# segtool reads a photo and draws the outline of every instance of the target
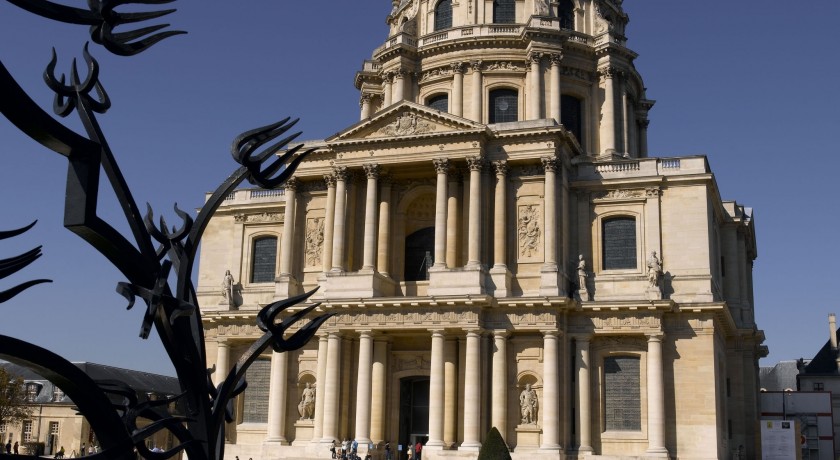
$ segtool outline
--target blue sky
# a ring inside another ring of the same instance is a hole
[[[840,96],[838,55],[835,44],[840,1],[816,0],[804,8],[793,8],[793,2],[751,0],[698,2],[667,0],[625,0],[624,5],[630,17],[628,46],[640,55],[635,64],[645,80],[648,98],[658,101],[650,114],[649,149],[651,156],[707,155],[723,197],[754,208],[759,257],[754,270],[757,323],[766,333],[770,354],[761,365],[814,355],[828,338],[827,313],[840,309],[833,302],[831,290],[839,278],[837,232],[840,225],[836,190]],[[113,102],[112,110],[98,118],[140,206],[147,202],[173,220],[172,204],[193,210],[236,166],[229,154],[230,141],[241,132],[288,116],[299,117],[304,139],[324,138],[358,121],[358,93],[353,86],[353,75],[387,35],[388,0],[356,2],[217,1],[181,0],[168,22],[190,34],[174,37],[133,58],[114,57],[95,45],[91,51],[102,66],[100,77]],[[0,118],[0,229],[17,228],[38,218],[38,225],[24,236],[0,243],[0,257],[10,257],[43,243],[45,255],[21,274],[3,281],[0,289],[36,277],[52,278],[54,283],[34,288],[0,306],[0,332],[53,349],[67,358],[164,373],[172,370],[155,335],[146,341],[138,339],[142,308],[126,311],[125,302],[114,290],[122,276],[84,242],[61,226],[66,160],[20,134],[7,120]],[[53,102],[40,77],[55,45],[59,56],[58,69],[65,72],[88,38],[84,27],[60,24],[35,17],[0,1],[0,59],[37,102],[47,109]],[[115,223],[122,221],[112,198],[100,204],[100,215]],[[67,125],[79,128],[72,116]]]

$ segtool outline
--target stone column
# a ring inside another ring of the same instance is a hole
[[[298,182],[296,178],[292,177],[285,184],[285,203],[284,226],[281,238],[280,265],[280,271],[279,276],[291,277],[291,269],[293,252],[292,248],[294,240],[294,226],[296,215],[296,193]]]
[[[335,211],[333,237],[332,266],[331,271],[336,272],[343,272],[345,269],[344,265],[345,251],[345,223],[346,201],[346,184],[348,173],[347,167],[337,167],[333,169],[336,180],[336,190]]]
[[[379,208],[379,220],[377,252],[377,271],[385,276],[389,276],[390,266],[389,267],[390,255],[390,213],[391,191],[391,181],[389,177],[383,176],[379,181],[382,187]]]
[[[638,120],[639,130],[639,152],[638,156],[641,158],[644,158],[648,156],[647,131],[650,122],[647,118]]]
[[[663,336],[659,333],[648,335],[647,366],[647,388],[648,410],[648,434],[649,446],[646,453],[652,456],[660,457],[669,457],[668,451],[665,445],[665,410],[664,379],[662,355],[662,342]]]
[[[480,156],[467,157],[468,166],[470,171],[469,222],[469,227],[468,232],[469,238],[467,267],[474,268],[480,267],[481,263],[480,257],[481,243],[481,172],[484,162]]]
[[[577,425],[580,438],[578,452],[592,452],[591,439],[591,415],[590,376],[590,361],[589,356],[590,336],[577,336],[577,342],[576,364],[578,375],[577,381],[578,387],[578,392],[577,411],[579,419]]]
[[[527,120],[535,120],[540,118],[540,104],[541,94],[542,94],[540,81],[541,73],[541,63],[542,53],[531,53],[527,56],[530,62],[529,85],[529,92],[527,102]]]
[[[458,230],[460,215],[459,217],[458,198],[460,173],[454,169],[450,169],[448,175],[448,184],[447,188],[448,198],[447,205],[446,244],[446,266],[452,268],[458,266],[458,250],[459,246],[458,242],[459,234]]]
[[[387,108],[388,106],[392,105],[392,86],[393,72],[387,72],[383,74],[383,108]]]
[[[470,62],[472,70],[472,84],[473,88],[471,116],[474,121],[481,123],[482,121],[482,102],[483,90],[481,69],[482,61],[478,60]]]
[[[370,444],[372,373],[371,375],[372,367],[373,341],[370,331],[360,331],[359,354],[358,363],[356,401],[355,438],[360,444]]]
[[[543,441],[540,449],[551,450],[558,450],[562,449],[559,441],[560,437],[560,410],[559,399],[560,395],[559,372],[559,331],[543,331],[544,345],[544,362],[543,377],[544,381],[543,394],[543,403],[538,414],[543,430]]]
[[[285,445],[287,441],[284,435],[285,431],[287,400],[287,382],[288,354],[273,352],[271,360],[271,370],[268,407],[267,434],[266,442],[278,442]]]
[[[556,215],[557,204],[556,203],[557,190],[556,183],[557,160],[549,157],[543,157],[541,160],[545,170],[544,199],[545,208],[544,211],[544,231],[545,237],[544,244],[545,260],[543,270],[557,271],[556,230],[557,226]]]
[[[481,333],[477,330],[469,330],[466,335],[465,372],[464,395],[463,394],[464,404],[463,439],[461,450],[476,451],[481,447],[480,436],[480,403],[481,399],[480,352],[480,343]]]
[[[506,268],[506,264],[507,220],[506,216],[507,194],[507,178],[508,166],[506,160],[493,161],[497,179],[495,199],[494,220],[494,268]]]
[[[432,337],[429,394],[429,439],[425,446],[437,449],[443,449],[444,419],[444,351],[445,339],[443,330],[431,330]]]
[[[363,93],[360,98],[361,116],[361,120],[369,118],[371,114],[371,102],[372,96],[371,94]]]
[[[457,438],[457,432],[458,422],[457,418],[458,396],[458,353],[457,346],[458,342],[457,338],[447,338],[445,342],[444,357],[444,435],[444,443],[447,448],[451,448],[455,446]]]
[[[319,442],[323,436],[324,404],[325,400],[325,386],[327,371],[328,337],[326,334],[319,334],[318,351],[317,357],[316,390],[315,413],[313,432],[313,442]]]
[[[551,89],[550,94],[551,100],[549,118],[553,118],[558,123],[562,123],[561,116],[561,97],[562,93],[561,88],[561,62],[563,57],[562,53],[556,53],[550,55],[551,65],[551,71],[550,75],[551,81]]]
[[[616,146],[615,93],[615,81],[618,76],[618,70],[614,67],[610,66],[606,66],[599,69],[599,73],[604,83],[604,100],[602,104],[601,111],[600,139],[601,143],[601,153],[616,152]]]
[[[216,365],[214,375],[214,384],[218,387],[225,379],[230,370],[230,347],[228,342],[224,339],[218,339],[217,346],[217,350]]]
[[[393,84],[394,92],[393,103],[398,103],[405,99],[405,81],[407,77],[406,71],[402,69],[398,69],[398,70],[394,72],[394,86]]]
[[[433,159],[433,162],[437,176],[435,215],[435,241],[434,268],[446,268],[446,231],[447,209],[447,172],[449,168],[449,161],[443,158]]]
[[[387,391],[387,347],[388,343],[384,338],[378,337],[374,339],[373,350],[373,362],[371,370],[372,389],[371,394],[371,406],[370,437],[373,442],[377,444],[385,440],[385,426],[386,418],[385,411]]]
[[[335,332],[330,332],[328,339],[328,345],[325,388],[323,393],[325,402],[323,411],[324,413],[323,434],[322,443],[331,443],[338,439],[338,428],[339,416],[338,411],[340,400],[340,384],[339,380],[340,372],[341,343],[342,339],[339,333]]]
[[[507,439],[507,420],[508,416],[507,409],[508,400],[507,357],[507,339],[510,331],[505,330],[496,330],[494,333],[494,349],[492,357],[492,401],[491,424],[497,428],[502,435],[504,439]]]
[[[629,105],[628,100],[628,95],[626,86],[626,82],[623,78],[619,79],[621,99],[621,122],[622,144],[622,153],[630,153],[629,120],[629,116],[628,109]]]
[[[364,245],[363,252],[363,265],[362,270],[371,271],[375,270],[377,220],[377,196],[378,180],[380,169],[379,164],[367,164],[363,166],[367,179],[365,211]]]
[[[332,259],[333,241],[336,193],[336,181],[334,175],[324,175],[324,180],[327,186],[327,201],[325,213],[324,230],[324,246],[322,249],[322,268],[323,272],[328,272],[332,267]]]
[[[454,63],[450,65],[453,72],[453,78],[452,99],[450,105],[452,114],[458,116],[463,116],[463,81],[464,63]]]

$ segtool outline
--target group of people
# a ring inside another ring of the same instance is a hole
[[[19,454],[19,444],[16,440],[13,445],[10,438],[5,445],[5,450],[6,454]]]
[[[361,458],[358,454],[358,441],[345,438],[345,440],[339,444],[334,443],[334,444],[330,446],[331,458],[333,459],[350,460],[361,460]],[[363,460],[371,460],[371,452],[373,449],[373,444],[369,444],[368,450]],[[386,456],[386,460],[390,460],[390,444],[386,443],[385,448]]]

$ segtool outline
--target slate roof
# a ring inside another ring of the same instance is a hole
[[[759,372],[760,387],[768,391],[783,391],[787,389],[797,389],[797,376],[799,372],[796,360],[789,361],[782,361],[771,367],[760,367]]]
[[[831,350],[830,341],[826,341],[824,345],[809,363],[804,367],[803,374],[812,375],[836,375],[838,371],[838,368],[836,360],[838,355],[838,350]],[[838,335],[840,335],[840,329],[838,329]]]

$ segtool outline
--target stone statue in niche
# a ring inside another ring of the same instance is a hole
[[[548,4],[546,0],[535,0],[535,14],[539,16],[549,16],[549,11]]]
[[[582,299],[587,292],[586,281],[587,276],[586,267],[586,262],[583,255],[579,255],[579,260],[577,266],[577,273],[579,285],[579,292]]]
[[[223,278],[223,283],[222,296],[226,301],[227,305],[232,308],[236,306],[235,301],[234,295],[235,285],[235,281],[230,271],[231,270],[227,270]],[[222,300],[222,304],[226,303]]]
[[[647,261],[648,275],[649,287],[652,288],[660,289],[660,281],[662,273],[663,273],[661,260],[657,256],[656,251],[652,251],[650,256]]]
[[[536,390],[532,389],[531,384],[526,384],[525,389],[520,393],[521,421],[522,424],[537,424],[537,419],[536,415],[538,402]]]
[[[316,390],[312,388],[310,383],[306,383],[305,389],[303,391],[300,403],[298,405],[298,410],[302,420],[307,419],[313,419],[314,413],[316,394]]]

